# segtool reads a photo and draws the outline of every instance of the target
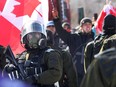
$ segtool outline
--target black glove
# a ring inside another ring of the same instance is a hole
[[[16,67],[12,64],[7,64],[5,67],[5,71],[8,73],[10,73],[16,70]]]
[[[19,79],[17,80],[21,79],[20,73],[18,71],[16,67],[12,64],[7,64],[4,69],[2,73],[2,76],[5,77],[5,76],[12,80],[14,80]]]

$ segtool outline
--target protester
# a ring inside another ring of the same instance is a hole
[[[93,27],[98,17],[98,14],[96,13],[94,13],[92,19],[92,25]]]
[[[94,38],[93,32],[91,30],[92,26],[92,22],[90,18],[86,17],[81,20],[80,25],[80,32],[73,34],[72,34],[69,32],[68,32],[62,28],[59,16],[58,15],[58,11],[55,9],[53,9],[52,13],[54,20],[54,22],[56,29],[57,32],[60,37],[69,47],[70,52],[73,57],[73,63],[74,63],[76,67],[76,71],[78,75],[78,84],[80,85],[82,79],[84,74],[84,67],[83,69],[84,65],[83,67],[84,59],[83,57],[84,53],[84,49],[87,43],[93,40]]]
[[[53,42],[54,42],[52,46],[52,48],[60,50],[67,50],[68,51],[69,50],[67,46],[64,42],[64,41],[61,40],[57,32],[56,33],[56,29],[53,21],[51,20],[52,21],[48,21],[46,28],[47,27],[46,31],[47,29],[47,32],[51,31],[53,35]]]
[[[26,51],[25,51],[19,55],[18,62],[18,63],[21,67],[22,71],[24,71],[25,76],[21,74],[20,68],[17,69],[17,67],[11,64],[7,65],[7,67],[5,67],[5,71],[7,72],[10,77],[10,79],[14,80],[16,79],[20,79],[24,81],[29,84],[30,84],[35,87],[55,87],[54,83],[55,83],[61,79],[62,73],[62,63],[61,54],[57,51],[48,47],[47,46],[46,39],[46,35],[43,29],[44,29],[41,24],[37,21],[31,21],[29,22],[28,22],[23,26],[21,34],[21,41],[24,46],[26,49]]]
[[[71,32],[71,27],[69,23],[67,22],[63,22],[62,24],[63,30],[64,28],[67,32]]]
[[[77,78],[75,69],[73,65],[72,58],[71,54],[67,51],[59,50],[57,51],[61,52],[62,56],[63,68],[63,73],[62,77],[59,82],[60,86],[61,87],[77,87]],[[52,49],[54,42],[54,40],[52,39],[54,39],[53,36],[52,32],[51,31],[47,31],[47,45],[51,47]]]
[[[115,34],[116,34],[116,17],[110,14],[106,16],[104,20],[103,30],[103,34],[101,34],[97,37],[96,38],[95,40],[87,44],[86,48],[85,49],[85,53],[84,51],[85,55],[84,53],[85,66],[84,64],[85,68],[85,73],[87,68],[94,58],[94,55],[100,52],[101,47],[102,49],[102,45],[103,45],[108,42],[104,42],[106,39]],[[111,46],[106,46],[108,47],[103,49],[107,49],[113,46],[112,44]],[[110,38],[111,42],[113,42],[113,40],[115,37],[111,39]]]

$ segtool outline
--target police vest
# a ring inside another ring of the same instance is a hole
[[[25,72],[26,72],[27,76],[33,76],[33,75],[42,73],[42,72],[47,70],[48,69],[46,63],[44,61],[44,54],[48,52],[55,51],[52,49],[45,49],[41,50],[36,50],[22,53],[22,55],[20,57],[18,62],[20,63],[18,64],[22,64]],[[36,83],[35,82],[34,86],[41,87],[54,87],[54,83],[53,85],[43,85]]]

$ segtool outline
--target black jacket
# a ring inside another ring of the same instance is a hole
[[[77,76],[80,76],[81,80],[84,74],[84,71],[83,66],[84,68],[83,64],[84,58],[83,57],[84,53],[82,52],[84,52],[84,48],[86,44],[94,39],[94,35],[91,31],[91,34],[86,34],[79,32],[81,33],[72,34],[69,32],[68,32],[62,28],[61,23],[59,19],[54,19],[54,23],[56,28],[56,30],[59,36],[69,47],[70,52],[73,57],[73,62],[74,62],[77,69],[77,73],[80,74]]]

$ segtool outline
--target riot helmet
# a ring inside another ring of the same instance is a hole
[[[26,49],[31,48],[29,49],[34,49],[38,48],[42,49],[42,48],[46,47],[46,33],[41,23],[37,21],[31,21],[27,22],[22,28],[21,35],[21,40],[22,44],[24,44]]]

